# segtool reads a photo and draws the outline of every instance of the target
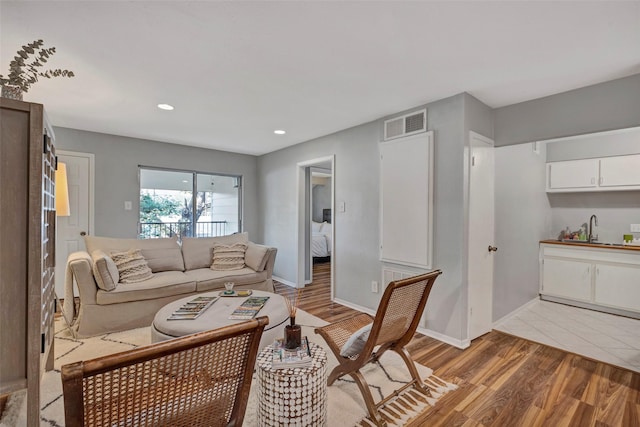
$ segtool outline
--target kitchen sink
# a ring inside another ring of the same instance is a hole
[[[562,240],[560,241],[564,243],[577,244],[585,244],[597,246],[620,246],[618,247],[625,246],[621,243],[599,242],[592,242],[590,243],[586,241],[582,240]]]

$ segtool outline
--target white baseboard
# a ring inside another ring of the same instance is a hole
[[[504,322],[515,316],[540,300],[539,296],[538,296],[509,313],[496,321],[492,325],[494,329],[499,325]]]
[[[297,284],[293,282],[286,280],[276,276],[272,276],[272,279],[290,287],[297,288]]]
[[[470,340],[460,340],[440,333],[426,328],[418,327],[417,331],[422,334],[443,342],[458,348],[463,349],[467,348],[470,344]],[[337,298],[333,301],[345,306],[356,310],[362,312],[375,316],[376,311],[366,307],[361,306]]]
[[[358,311],[362,312],[375,316],[377,310],[373,310],[369,308],[362,306],[346,301],[336,298],[335,297],[334,302],[335,302]]]
[[[467,349],[470,345],[470,339],[461,340],[457,339],[426,328],[418,327],[417,331],[422,334],[428,336],[437,340],[453,346],[460,349]]]

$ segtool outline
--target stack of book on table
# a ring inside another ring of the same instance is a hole
[[[234,320],[250,320],[254,318],[260,310],[266,303],[269,298],[268,296],[262,297],[258,296],[254,296],[248,298],[238,307],[233,311],[229,317],[229,319]]]
[[[171,314],[168,320],[191,320],[195,319],[199,316],[219,298],[216,296],[200,296],[186,302]]]
[[[285,349],[283,339],[276,340],[273,345],[272,358],[272,368],[276,369],[295,368],[301,368],[310,367],[312,360],[308,339],[305,335],[301,341],[301,346],[295,349]]]

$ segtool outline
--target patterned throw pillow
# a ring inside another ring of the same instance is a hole
[[[117,267],[121,284],[122,283],[137,283],[151,278],[153,274],[142,254],[141,249],[131,249],[126,252],[112,252],[111,256]]]
[[[247,244],[241,243],[236,243],[232,245],[214,245],[213,252],[212,263],[210,267],[213,270],[237,270],[245,267],[245,253],[247,248]]]

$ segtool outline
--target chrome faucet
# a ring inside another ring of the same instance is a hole
[[[591,243],[599,239],[597,235],[594,238],[593,233],[593,225],[598,226],[598,221],[597,217],[594,213],[590,218],[589,224],[588,237],[588,242]]]

